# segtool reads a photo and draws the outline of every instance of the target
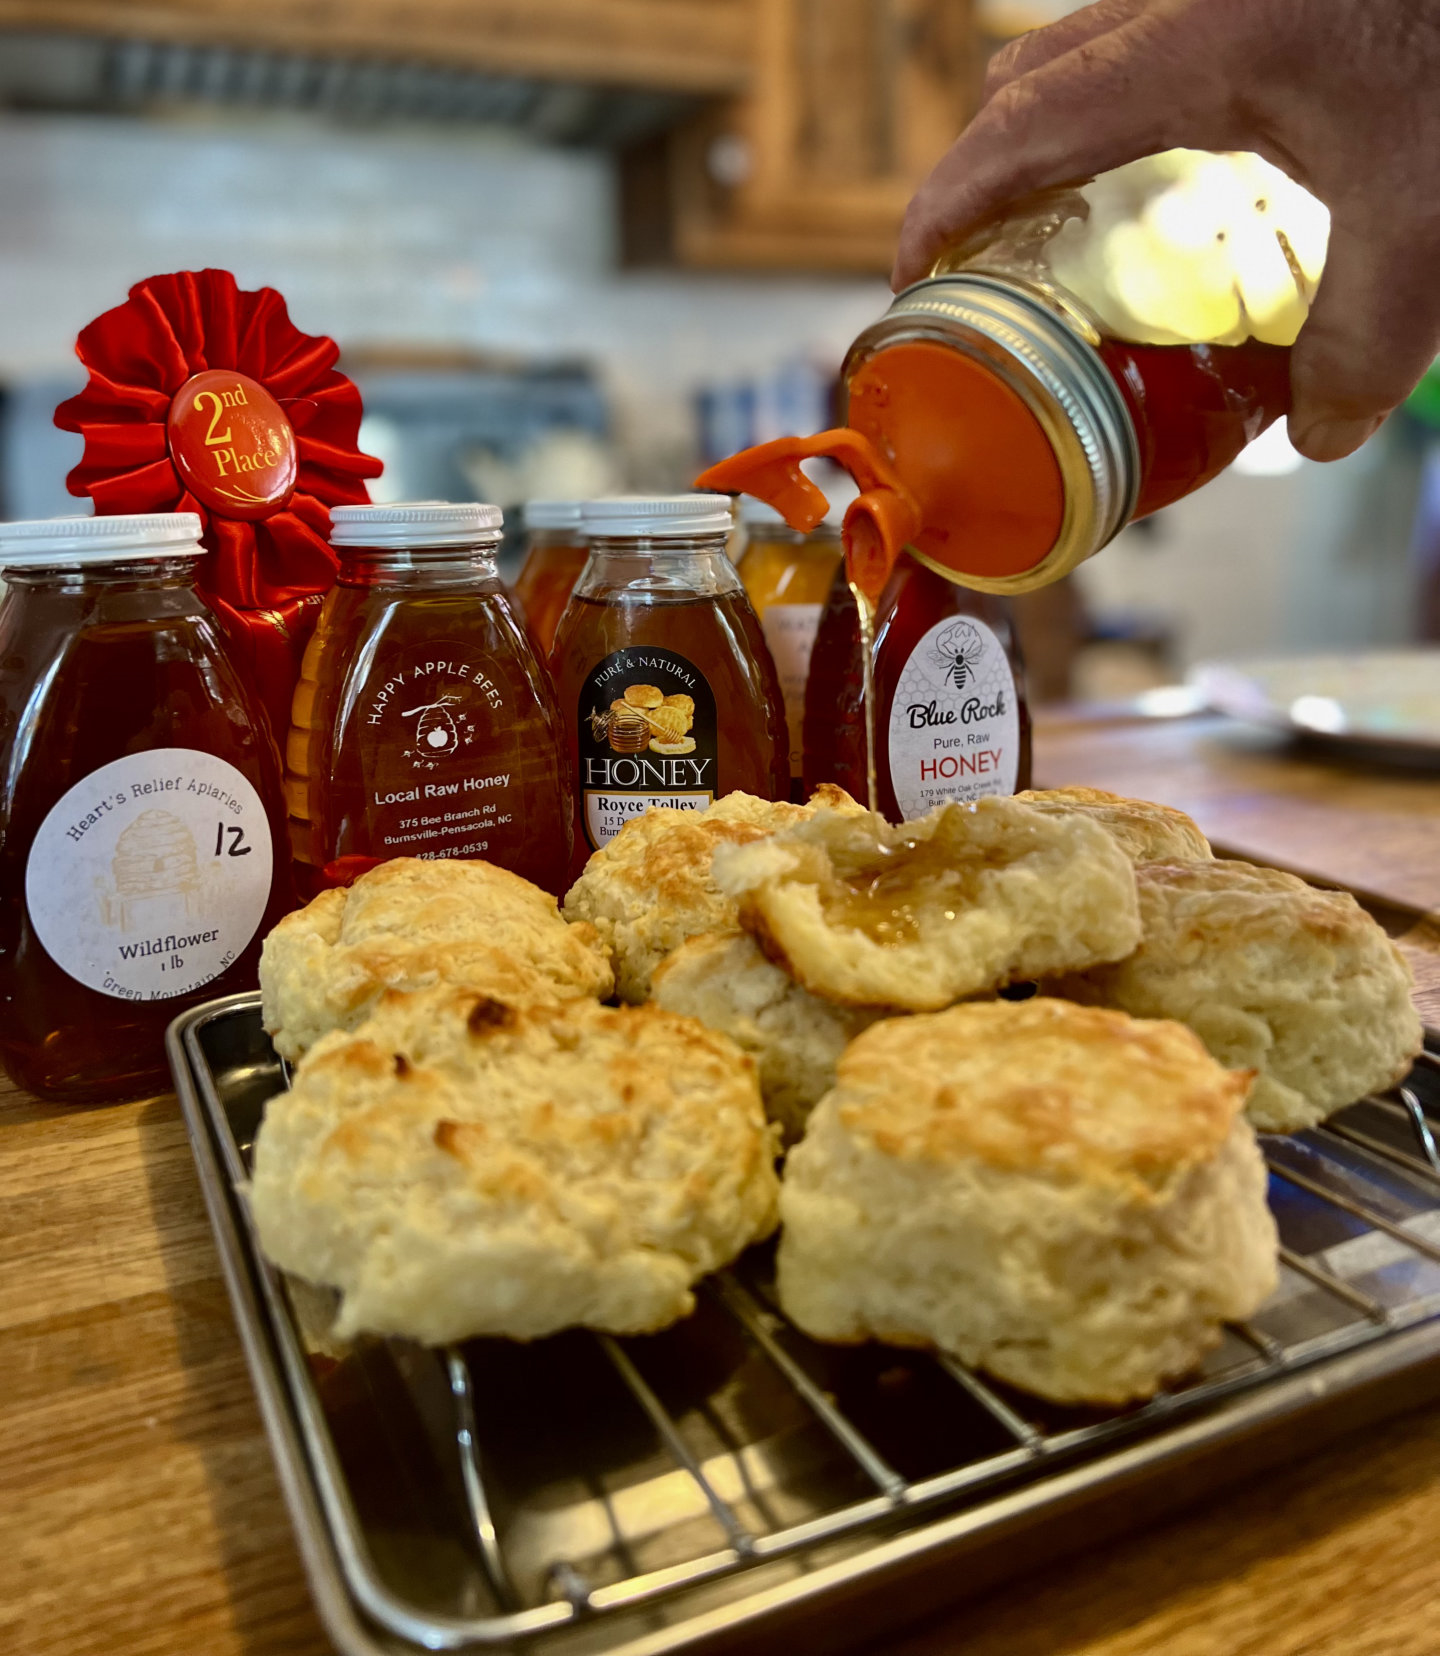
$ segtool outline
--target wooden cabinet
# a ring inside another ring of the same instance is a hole
[[[358,56],[602,85],[639,86],[705,94],[733,94],[749,85],[753,47],[753,0],[242,0],[0,0],[0,27],[335,56]]]
[[[622,156],[624,243],[630,261],[707,268],[888,270],[906,201],[973,109],[982,55],[971,0],[243,0],[0,0],[0,27],[319,57],[374,59],[584,85],[682,93],[687,112],[675,126]]]
[[[635,262],[667,261],[702,268],[810,268],[888,272],[908,197],[973,112],[982,74],[982,56],[969,0],[754,0],[752,81],[744,95],[714,104],[688,123],[625,157],[623,196],[626,250]]]

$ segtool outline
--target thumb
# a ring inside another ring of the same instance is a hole
[[[1440,288],[1434,274],[1440,251],[1440,234],[1417,241],[1415,223],[1393,216],[1378,224],[1368,214],[1345,215],[1337,211],[1333,219],[1325,268],[1310,315],[1294,346],[1291,359],[1292,405],[1288,427],[1293,446],[1312,460],[1335,460],[1357,449],[1409,393],[1440,351]]]

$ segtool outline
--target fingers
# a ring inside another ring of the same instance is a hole
[[[1077,47],[1127,22],[1147,5],[1151,0],[1097,0],[1091,4],[1047,26],[1031,30],[1017,37],[992,55],[987,66],[982,102],[987,102],[1006,85]]]
[[[1294,347],[1291,362],[1292,400],[1289,429],[1293,446],[1312,460],[1335,460],[1355,450],[1375,431],[1385,416],[1406,397],[1440,351],[1440,288],[1433,276],[1440,250],[1440,225],[1420,234],[1414,221],[1393,215],[1378,224],[1337,214],[1332,224],[1326,267],[1311,314]]]
[[[1238,147],[1230,121],[1231,98],[1205,95],[1204,76],[1197,76],[1193,53],[1200,42],[1170,29],[1166,18],[1141,10],[1130,20],[1076,46],[1003,86],[983,107],[911,200],[903,226],[891,283],[897,290],[924,275],[942,248],[959,234],[1015,198],[1042,188],[1083,179],[1140,157],[1180,144],[1216,149]],[[1208,74],[1223,78],[1227,70],[1219,50]]]

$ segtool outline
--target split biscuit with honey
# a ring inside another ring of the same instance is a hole
[[[1402,1080],[1423,1043],[1423,1029],[1410,995],[1414,983],[1408,964],[1380,927],[1348,893],[1315,888],[1292,874],[1235,861],[1216,860],[1202,863],[1154,863],[1137,868],[1143,941],[1129,959],[1060,980],[1054,990],[1070,998],[1119,1008],[1137,1016],[1174,1018],[1190,1026],[1220,1063],[1257,1072],[1247,1108],[1251,1121],[1262,1131],[1290,1132],[1314,1125],[1336,1110]]]
[[[1133,799],[1088,787],[1073,786],[1047,790],[1027,790],[1014,796],[1036,810],[1053,814],[1079,813],[1095,821],[1115,838],[1132,862],[1170,861],[1174,862],[1211,860],[1214,855],[1208,841],[1194,820],[1179,810],[1155,802]]]
[[[1220,1338],[1222,1322],[1252,1315],[1276,1286],[1277,1234],[1266,1203],[1266,1168],[1242,1109],[1249,1077],[1222,1069],[1185,1027],[1042,998],[1022,1003],[985,1002],[875,1025],[852,1042],[839,1063],[837,1085],[817,1107],[784,1169],[777,1285],[782,1306],[799,1327],[820,1340],[933,1346],[1014,1385],[1062,1403],[1125,1404],[1188,1372]]]
[[[799,1139],[813,1105],[834,1085],[837,1062],[849,1041],[884,1014],[881,1010],[837,1006],[805,990],[768,959],[749,935],[742,932],[694,937],[665,958],[652,976],[651,994],[656,1005],[691,1016],[730,1037],[755,1059],[767,1115],[782,1127],[787,1142]]]
[[[553,1003],[575,996],[606,997],[614,987],[608,950],[593,927],[566,925],[553,898],[518,875],[478,860],[394,859],[366,873],[348,888],[325,891],[305,907],[281,920],[264,941],[259,968],[263,1023],[281,1057],[296,1060],[330,1030],[355,1028],[386,989],[417,990],[447,983],[536,1003]]]
[[[714,858],[719,887],[736,901],[741,925],[807,990],[839,1004],[934,1011],[962,998],[1054,971],[1049,961],[1097,963],[1121,958],[1135,949],[1140,933],[1134,868],[1109,833],[1084,816],[1044,814],[1009,797],[991,797],[967,805],[949,804],[895,829],[876,813],[821,813],[754,845],[723,849]]]
[[[737,928],[736,905],[714,883],[710,867],[717,847],[747,844],[816,814],[860,809],[841,789],[826,784],[806,806],[767,801],[736,790],[699,812],[655,808],[627,822],[615,838],[593,855],[563,901],[566,918],[591,923],[614,953],[617,991],[622,999],[638,1004],[648,997],[651,975],[661,959],[693,935]]]
[[[764,1119],[752,1062],[724,1037],[658,1007],[612,1009],[586,999],[540,1009],[442,988],[414,995],[386,994],[359,1029],[326,1037],[301,1061],[291,1090],[270,1100],[257,1140],[251,1204],[264,1252],[282,1268],[342,1295],[336,1334],[401,1336],[436,1345],[482,1335],[531,1340],[577,1325],[623,1334],[662,1329],[693,1310],[692,1284],[774,1229],[777,1200],[773,1132]]]

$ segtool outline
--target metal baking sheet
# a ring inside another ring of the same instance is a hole
[[[812,1343],[787,1323],[772,1300],[770,1248],[757,1248],[704,1286],[696,1315],[662,1334],[623,1340],[576,1331],[528,1345],[482,1340],[437,1352],[397,1341],[334,1342],[329,1297],[277,1273],[260,1256],[244,1199],[250,1150],[266,1102],[286,1080],[260,1024],[258,995],[211,1002],[178,1019],[168,1035],[169,1054],[228,1286],[318,1611],[345,1656],[430,1650],[659,1654],[781,1647],[803,1630],[816,1648],[837,1649],[1126,1526],[1356,1426],[1440,1394],[1440,1161],[1429,1123],[1440,1108],[1440,1041],[1396,1092],[1360,1103],[1314,1133],[1264,1140],[1283,1245],[1281,1288],[1249,1323],[1230,1329],[1201,1371],[1144,1406],[1118,1412],[1055,1408],[993,1383],[942,1356],[877,1348],[835,1349]]]

